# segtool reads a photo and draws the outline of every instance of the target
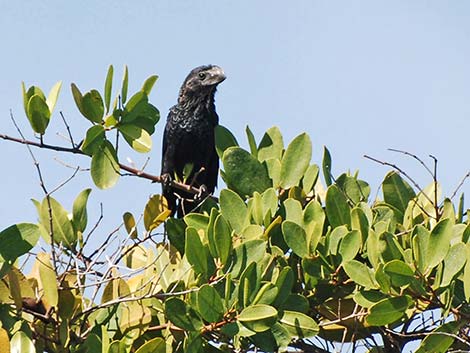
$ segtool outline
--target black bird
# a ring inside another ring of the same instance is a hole
[[[162,166],[161,175],[167,180],[163,185],[163,193],[173,214],[178,210],[178,216],[181,217],[195,208],[195,202],[181,200],[177,205],[177,199],[193,199],[194,195],[169,187],[169,182],[175,178],[183,181],[183,170],[189,165],[191,172],[186,176],[186,182],[200,188],[208,193],[213,193],[217,183],[219,161],[215,147],[214,129],[218,124],[218,116],[215,109],[214,97],[217,85],[226,79],[223,69],[214,65],[195,67],[186,78],[181,87],[177,104],[170,109],[163,137],[162,160]]]

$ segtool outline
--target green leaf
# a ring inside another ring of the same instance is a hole
[[[137,126],[129,124],[118,125],[119,132],[120,131],[127,142],[135,151],[142,153],[146,153],[150,151],[152,147],[152,141],[150,136],[148,132],[141,128]]]
[[[28,103],[30,99],[33,95],[39,95],[45,102],[46,98],[43,92],[39,87],[33,86],[31,86],[27,91],[24,82],[22,82],[22,86],[23,100],[25,114],[28,116]]]
[[[206,284],[201,287],[197,293],[197,301],[198,311],[204,320],[210,323],[215,323],[221,320],[224,313],[223,303],[221,298],[219,294],[212,286]]]
[[[303,176],[309,165],[312,152],[312,145],[309,136],[305,133],[298,135],[289,145],[281,161],[281,177],[280,186],[285,189],[287,189],[298,185],[300,180]]]
[[[258,152],[256,144],[256,141],[253,133],[247,124],[245,131],[246,131],[247,138],[249,145],[250,149],[250,153],[256,158],[258,157]]]
[[[280,187],[280,180],[281,174],[280,176],[281,170],[281,161],[277,159],[269,159],[262,162],[266,165],[268,172],[269,177],[272,181],[272,186],[277,189]]]
[[[101,189],[106,189],[111,187],[115,185],[119,178],[119,171],[120,169],[117,157],[116,152],[113,146],[109,141],[105,141],[101,147],[93,154],[91,164],[91,175],[94,182],[97,187]]]
[[[15,261],[20,256],[27,253],[35,246],[39,239],[40,233],[39,227],[37,225],[29,223],[19,223],[21,224],[16,224],[9,227],[0,232],[0,266],[4,261],[8,264],[1,267],[0,275],[2,278],[4,274]]]
[[[223,215],[218,215],[215,221],[214,226],[214,239],[216,250],[222,264],[226,264],[230,254],[232,246],[231,230]]]
[[[328,187],[333,184],[332,183],[332,177],[331,173],[332,163],[331,156],[329,150],[324,145],[324,151],[322,163],[322,169],[326,185]]]
[[[92,156],[97,151],[101,149],[106,140],[105,130],[102,125],[95,125],[90,128],[87,131],[85,139],[81,145],[81,149],[84,153]]]
[[[386,298],[387,296],[381,292],[380,291],[370,290],[362,290],[355,293],[353,298],[356,303],[361,306],[365,308],[369,308],[372,306],[376,303]]]
[[[361,247],[361,238],[360,234],[357,230],[353,230],[344,236],[341,241],[339,248],[339,252],[342,258],[343,262],[351,260],[355,258]]]
[[[113,65],[110,65],[108,69],[108,70],[105,82],[104,91],[105,101],[106,113],[108,113],[110,104],[112,88],[113,74]]]
[[[259,290],[252,302],[254,304],[265,304],[269,305],[273,303],[273,302],[276,298],[278,294],[278,289],[276,285],[271,282],[268,282],[263,285]]]
[[[326,212],[329,222],[333,228],[343,225],[350,226],[351,222],[350,208],[347,202],[346,198],[341,190],[335,185],[331,185],[327,190],[325,204],[326,202]]]
[[[39,274],[42,285],[44,292],[44,296],[48,304],[54,307],[57,307],[58,301],[58,294],[57,275],[52,266],[50,259],[50,255],[46,253],[41,252],[37,256],[39,267]]]
[[[196,229],[189,226],[186,230],[186,235],[185,254],[189,262],[192,266],[194,270],[197,274],[203,274],[207,275],[209,270],[208,263],[208,255],[204,246],[201,241],[200,237]]]
[[[351,210],[351,227],[353,230],[357,230],[360,232],[361,236],[362,243],[364,243],[366,240],[368,236],[369,228],[369,222],[367,217],[363,209],[359,207],[356,207]]]
[[[282,224],[282,231],[284,239],[289,246],[295,254],[302,258],[309,256],[309,247],[307,243],[306,235],[305,231],[302,227],[295,223],[291,221],[284,221]]]
[[[134,216],[129,212],[125,212],[123,215],[123,219],[124,225],[128,234],[130,235],[132,239],[135,239],[137,237],[137,233],[136,222]]]
[[[82,113],[86,118],[92,122],[97,123],[101,123],[104,113],[104,107],[102,98],[100,94],[97,90],[92,90],[86,93],[83,97],[81,101]]]
[[[414,278],[414,271],[407,264],[402,261],[398,260],[393,260],[386,263],[383,269],[386,274],[390,277],[391,282],[393,286],[400,287],[410,285]]]
[[[305,338],[316,336],[320,330],[318,324],[310,317],[302,313],[294,311],[284,310],[280,322],[288,331],[292,337]]]
[[[35,94],[29,99],[27,107],[27,115],[29,119],[31,127],[35,132],[40,134],[44,134],[50,120],[51,113],[47,104],[45,100],[39,95]]]
[[[275,284],[278,289],[278,294],[275,300],[273,306],[278,307],[284,304],[288,298],[292,291],[293,286],[295,281],[294,274],[291,268],[286,265],[280,272]]]
[[[277,321],[277,317],[278,311],[273,307],[268,305],[262,304],[256,304],[248,307],[243,310],[238,317],[238,320],[245,326],[249,329],[256,332],[262,332],[267,330]]]
[[[227,221],[237,234],[241,234],[244,228],[248,222],[247,218],[248,214],[247,208],[245,203],[240,197],[240,196],[233,191],[228,189],[223,189],[220,193],[220,209],[222,214]]]
[[[238,142],[234,136],[228,129],[221,125],[217,125],[215,128],[215,140],[216,150],[219,157],[220,158],[222,158],[225,150],[229,148],[229,147],[238,146]]]
[[[394,171],[390,171],[386,176],[382,184],[382,188],[384,196],[384,201],[388,204],[394,207],[394,209],[400,211],[396,215],[398,220],[401,222],[406,209],[408,206],[409,201],[413,199],[416,195],[410,185],[402,179],[400,175]]]
[[[315,200],[311,200],[304,209],[303,214],[303,222],[304,226],[307,236],[307,240],[309,247],[310,254],[314,254],[321,237],[323,233],[323,229],[326,216],[322,207],[320,203]]]
[[[452,336],[452,334],[457,336],[459,328],[463,326],[461,322],[452,321],[454,322],[448,322],[443,324],[428,334],[426,336],[422,341],[419,347],[416,351],[416,353],[443,353],[448,352],[454,341],[455,340]],[[442,332],[442,334],[438,333]]]
[[[362,180],[358,179],[356,177],[350,176],[346,174],[342,174],[337,178],[336,182],[337,186],[341,189],[350,201],[355,205],[359,204],[361,202],[367,201],[370,193],[370,188],[369,184]]]
[[[318,165],[314,164],[311,164],[307,169],[302,180],[302,186],[303,190],[306,194],[310,193],[313,189],[318,179],[319,173],[319,169]]]
[[[367,323],[372,326],[382,326],[390,324],[395,322],[404,316],[407,309],[413,304],[413,300],[407,296],[400,296],[382,300],[370,307],[369,312],[366,318]]]
[[[200,320],[191,312],[189,308],[184,301],[176,297],[172,297],[165,301],[165,314],[168,319],[176,326],[185,330],[192,331],[196,330],[201,324]]]
[[[435,226],[432,230],[430,235],[429,240],[427,255],[428,260],[427,261],[429,268],[433,268],[442,262],[449,248],[452,235],[452,228],[453,228],[451,220],[447,219],[441,219]]]
[[[40,219],[42,224],[50,235],[51,229],[50,215],[52,215],[52,224],[53,238],[55,243],[63,243],[67,248],[72,249],[74,248],[77,240],[72,224],[68,217],[68,213],[57,200],[49,196],[50,207],[49,211],[49,204],[46,197],[44,198],[41,204],[41,208]]]
[[[441,282],[440,287],[445,287],[451,284],[452,279],[457,275],[464,266],[467,260],[466,257],[466,248],[465,244],[460,242],[453,245],[450,248],[444,259],[444,269]]]
[[[229,147],[223,154],[222,160],[224,167],[224,180],[229,188],[237,192],[240,196],[244,197],[251,196],[256,191],[262,193],[268,188],[272,186],[272,184],[267,172],[266,167],[262,165],[259,161],[248,152],[238,147]]]
[[[58,81],[51,89],[47,98],[46,103],[48,107],[52,115],[52,113],[55,107],[60,91],[62,85],[62,81]]]
[[[379,288],[374,278],[372,270],[362,263],[358,261],[354,260],[349,261],[344,263],[343,267],[346,273],[355,283],[364,287],[367,289],[374,289]]]
[[[156,228],[166,220],[170,216],[171,212],[168,208],[168,203],[166,199],[161,195],[155,194],[150,198],[146,204],[144,211],[144,223],[145,229],[149,232]]]
[[[278,127],[274,126],[266,131],[261,140],[258,147],[258,158],[260,162],[262,162],[270,159],[274,159],[281,160],[282,154],[284,149],[284,145],[282,135]]]
[[[141,89],[142,92],[146,93],[147,96],[150,95],[152,89],[154,85],[158,78],[158,76],[157,75],[153,75],[149,77],[148,77],[144,83]]]
[[[85,116],[84,110],[83,107],[83,96],[78,87],[73,83],[71,85],[72,94],[77,107],[81,113],[81,114]]]
[[[36,353],[36,350],[33,342],[24,331],[17,331],[12,337],[10,343],[10,347],[11,353]]]
[[[87,188],[80,193],[75,200],[73,204],[73,215],[72,222],[75,230],[80,232],[84,231],[87,225],[87,210],[86,208],[88,199],[91,189]]]
[[[156,337],[147,341],[136,350],[135,353],[166,353],[166,343],[164,339],[160,337]]]
[[[413,239],[412,244],[413,256],[418,269],[421,273],[425,273],[428,266],[428,256],[427,251],[428,253],[430,233],[426,228],[421,225],[416,225],[413,230]]]
[[[468,303],[470,300],[470,242],[466,242],[466,263],[464,269],[462,283],[463,281],[465,299]]]
[[[127,99],[128,85],[128,68],[126,64],[124,67],[124,72],[122,84],[121,97],[123,105],[125,103]]]

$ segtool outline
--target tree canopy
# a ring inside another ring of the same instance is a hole
[[[138,217],[128,212],[116,221],[116,231],[103,236],[100,246],[91,250],[87,245],[100,231],[99,223],[89,225],[87,207],[91,187],[78,192],[71,209],[63,207],[72,200],[56,200],[53,191],[43,187],[44,199],[33,201],[39,219],[13,225],[0,232],[0,346],[20,353],[41,352],[220,352],[281,351],[328,352],[346,345],[372,352],[401,352],[409,342],[418,341],[418,352],[468,351],[470,347],[470,210],[465,208],[463,195],[455,202],[455,195],[443,195],[436,172],[416,156],[403,152],[421,162],[430,172],[430,185],[422,188],[398,166],[369,157],[391,169],[382,180],[380,196],[372,196],[369,184],[356,173],[348,172],[332,175],[332,156],[325,147],[321,166],[312,163],[312,143],[308,134],[302,133],[286,144],[278,127],[270,127],[258,142],[250,129],[246,127],[247,151],[226,127],[218,126],[216,130],[217,151],[222,163],[220,173],[226,185],[218,197],[208,196],[197,212],[190,213],[181,219],[171,217],[165,198],[157,194],[151,196]],[[90,182],[102,190],[117,184],[121,171],[161,183],[161,178],[122,163],[119,157],[118,141],[123,141],[139,153],[149,153],[160,113],[148,98],[158,76],[150,76],[135,95],[128,94],[128,72],[126,67],[120,89],[112,103],[114,69],[110,65],[102,94],[94,88],[83,94],[75,83],[71,85],[71,92],[79,112],[91,125],[79,144],[69,130],[71,146],[48,145],[43,140],[61,89],[61,82],[54,85],[47,97],[39,87],[23,87],[25,115],[39,140],[27,140],[19,129],[19,138],[0,134],[0,138],[28,146],[34,161],[33,147],[90,156]],[[172,186],[197,194],[189,180],[174,180]],[[31,264],[31,271],[25,271],[24,264]],[[38,177],[43,178],[37,163]]]

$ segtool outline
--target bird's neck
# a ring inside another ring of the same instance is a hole
[[[188,112],[195,112],[200,110],[215,111],[215,93],[216,89],[215,88],[202,94],[199,92],[196,94],[192,94],[192,92],[181,92],[178,101],[178,106],[182,109]]]

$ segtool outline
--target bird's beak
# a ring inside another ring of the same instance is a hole
[[[226,79],[226,76],[222,68],[218,67],[219,66],[215,66],[209,71],[210,77],[210,84],[212,85],[216,85],[222,82]]]

